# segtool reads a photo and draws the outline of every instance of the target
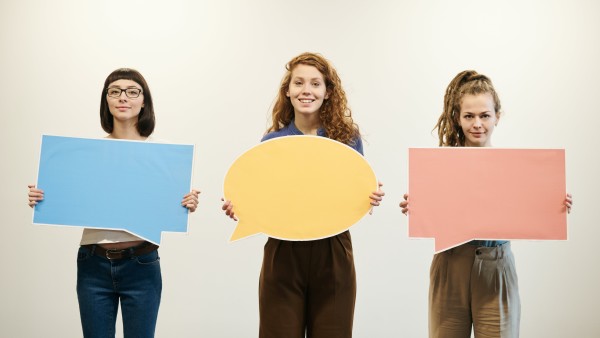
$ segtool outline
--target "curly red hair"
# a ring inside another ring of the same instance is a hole
[[[291,79],[292,72],[297,65],[301,64],[315,67],[324,77],[328,98],[324,101],[319,113],[319,117],[322,127],[325,131],[327,137],[346,144],[352,144],[356,138],[360,137],[358,126],[353,122],[351,111],[347,104],[347,100],[345,92],[342,87],[341,81],[335,69],[328,60],[319,54],[306,52],[297,56],[287,63],[286,68],[286,73],[283,78],[279,90],[278,97],[273,107],[272,114],[272,124],[267,130],[267,132],[278,131],[291,123],[295,116],[294,109],[289,97],[285,94],[288,92]]]

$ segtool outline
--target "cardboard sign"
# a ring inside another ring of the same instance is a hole
[[[252,148],[239,157],[232,165],[226,175],[224,183],[224,197],[233,202],[235,214],[240,220],[231,238],[231,242],[258,233],[264,233],[275,238],[287,240],[311,240],[329,237],[345,231],[362,218],[371,209],[369,195],[378,188],[377,180],[373,171],[361,154],[348,146],[324,137],[310,136],[288,136],[268,140]]]
[[[435,252],[443,251],[474,239],[495,240],[523,239],[542,240],[566,240],[567,234],[565,198],[566,194],[564,149],[512,149],[449,147],[431,149],[409,148],[409,237],[435,238]]]
[[[183,196],[190,191],[194,148],[192,145],[165,144],[124,140],[75,138],[43,135],[42,142],[37,187],[44,190],[44,200],[37,204],[34,210],[33,223],[40,224],[83,227],[88,228],[124,230],[156,244],[160,243],[161,232],[187,232],[188,218],[188,210],[180,204]]]

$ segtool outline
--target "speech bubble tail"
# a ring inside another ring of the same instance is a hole
[[[251,227],[240,221],[237,226],[232,235],[231,236],[229,241],[232,242],[251,236],[260,233],[260,231],[257,231]]]
[[[157,232],[153,231],[132,231],[125,229],[124,230],[124,231],[128,232],[147,241],[157,245],[160,245],[162,236],[162,232],[160,231]]]
[[[435,240],[435,253],[437,253],[448,250],[463,244],[473,239],[474,238],[466,238],[458,236],[457,236],[449,238],[447,237],[436,237]]]

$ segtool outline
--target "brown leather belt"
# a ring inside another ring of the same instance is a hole
[[[97,244],[83,245],[85,247],[93,254],[106,258],[110,260],[116,260],[128,258],[134,256],[140,256],[151,252],[159,248],[159,246],[149,242],[145,242],[137,246],[123,249],[108,249],[104,248]]]

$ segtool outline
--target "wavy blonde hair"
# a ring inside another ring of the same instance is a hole
[[[306,52],[297,56],[287,63],[286,68],[286,72],[281,82],[278,95],[272,110],[272,124],[267,130],[267,132],[278,131],[291,123],[295,115],[293,107],[290,98],[285,94],[288,92],[291,79],[292,72],[296,66],[301,64],[315,67],[324,77],[328,99],[325,99],[319,113],[319,117],[322,127],[325,131],[327,137],[346,144],[352,144],[356,138],[360,137],[359,128],[353,121],[351,111],[347,104],[347,100],[345,92],[342,87],[341,81],[335,69],[328,60],[319,54]]]
[[[499,98],[490,78],[473,70],[459,72],[447,87],[444,98],[444,109],[434,129],[438,129],[439,146],[450,146],[455,147],[464,146],[465,142],[465,136],[460,125],[460,104],[464,95],[474,95],[490,93],[493,97],[496,116],[499,117],[501,113],[501,104]]]

